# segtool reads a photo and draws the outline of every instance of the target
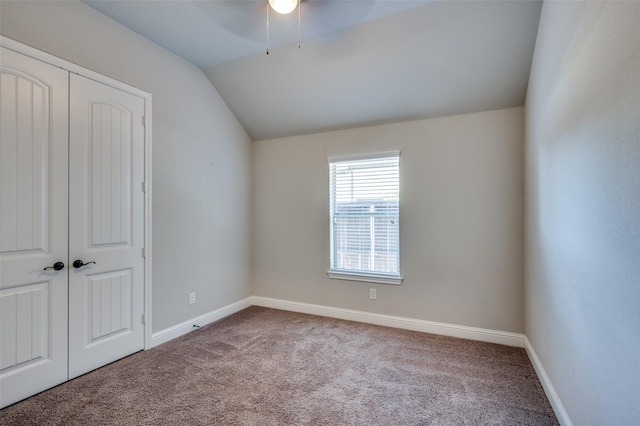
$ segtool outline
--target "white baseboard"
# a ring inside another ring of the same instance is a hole
[[[525,349],[539,379],[547,397],[559,421],[562,426],[574,426],[562,402],[554,387],[543,366],[528,338],[525,335]]]
[[[436,334],[517,347],[525,347],[525,336],[521,334],[443,323],[408,318],[333,307],[254,296],[251,296],[252,305],[328,317],[366,323],[377,325]]]
[[[221,319],[247,308],[252,305],[252,298],[248,297],[239,301],[199,316],[192,319],[152,334],[151,339],[151,348],[152,348],[188,333],[194,330],[194,325],[203,326]]]

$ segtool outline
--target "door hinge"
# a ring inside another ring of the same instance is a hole
[[[143,127],[146,127],[146,116],[143,115],[142,118],[142,123]]]
[[[145,248],[142,248],[141,251],[142,257],[145,258],[146,258]]]
[[[145,322],[145,316],[144,312],[141,316],[141,322],[144,326]]]
[[[142,192],[146,192],[146,186],[144,181],[142,182],[141,183],[141,188]]]

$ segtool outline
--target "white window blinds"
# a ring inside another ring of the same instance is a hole
[[[329,160],[330,174],[330,272],[334,272],[368,276],[399,277],[399,153],[376,158],[352,159],[340,161]]]

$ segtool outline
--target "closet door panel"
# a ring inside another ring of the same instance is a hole
[[[0,319],[0,406],[2,407],[67,380],[68,241],[68,72],[4,48],[0,48]],[[66,264],[63,269],[43,268],[53,266],[57,261]]]
[[[70,96],[70,235],[70,261],[80,260],[87,265],[73,268],[70,274],[70,307],[69,366],[71,378],[143,349],[144,335],[142,316],[144,305],[144,260],[142,250],[144,243],[144,133],[143,118],[145,103],[144,99],[80,76],[71,75]]]

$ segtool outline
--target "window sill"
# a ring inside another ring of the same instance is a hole
[[[374,275],[344,272],[332,271],[327,271],[327,274],[331,279],[348,280],[384,284],[399,285],[403,282],[403,278],[399,276],[395,277],[384,275]]]

